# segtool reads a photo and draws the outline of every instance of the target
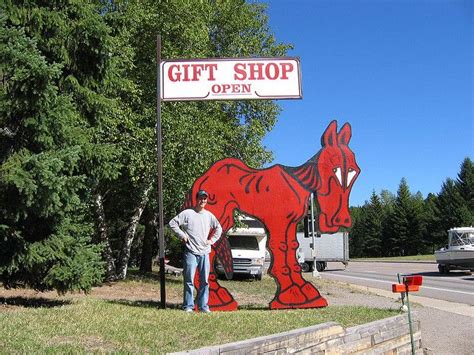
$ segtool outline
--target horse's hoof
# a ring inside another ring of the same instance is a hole
[[[293,285],[280,292],[280,293],[277,298],[282,304],[290,304],[294,303],[298,304],[303,303],[307,300],[306,296],[303,294],[301,289],[295,284],[293,284]]]
[[[326,299],[321,296],[319,296],[319,297],[313,300],[304,302],[305,303],[283,303],[277,300],[273,300],[270,304],[270,309],[291,309],[312,308],[317,308],[326,307],[328,304],[326,300]]]
[[[210,290],[209,295],[209,299],[208,304],[211,310],[228,311],[237,310],[238,304],[233,298],[231,294],[225,288],[221,287],[216,290]]]
[[[313,284],[309,282],[305,282],[305,283],[301,288],[302,293],[305,295],[308,300],[312,300],[321,297],[320,293],[319,292]]]
[[[315,287],[311,283],[307,282],[301,287],[294,285],[288,288],[279,294],[277,298],[270,303],[270,308],[273,309],[304,308],[310,308],[327,307],[327,301],[323,298]]]

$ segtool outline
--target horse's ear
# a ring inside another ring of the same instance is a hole
[[[321,139],[321,143],[323,147],[328,146],[334,146],[336,145],[337,133],[337,121],[333,120],[329,125],[325,131]]]
[[[351,127],[349,123],[345,123],[343,127],[341,129],[338,134],[338,143],[344,145],[348,145],[351,138]]]

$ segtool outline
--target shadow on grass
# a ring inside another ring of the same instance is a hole
[[[262,311],[271,311],[271,310],[268,305],[254,304],[248,304],[246,305],[239,305],[239,310],[248,310],[257,311],[255,310]]]
[[[113,304],[131,306],[131,307],[152,308],[161,309],[161,302],[157,301],[149,300],[128,300],[123,299],[119,300],[109,300],[106,302]],[[179,303],[173,303],[167,302],[166,304],[166,308],[169,309],[181,309],[181,304]]]
[[[71,301],[61,300],[54,300],[42,298],[30,297],[0,297],[0,304],[3,304],[28,308],[48,308],[59,307],[65,305],[71,304]]]
[[[152,308],[161,309],[161,303],[157,301],[147,300],[127,300],[124,299],[120,300],[109,300],[106,302],[113,304],[131,306],[131,307]],[[238,310],[248,310],[269,311],[271,310],[268,305],[254,304],[243,305],[239,306]],[[181,303],[174,303],[166,302],[166,309],[181,310],[182,308]]]
[[[139,271],[140,270],[129,270],[127,274],[126,280],[137,281],[141,281],[148,282],[146,281],[155,282],[160,282],[160,274],[157,272],[148,272],[144,273]],[[166,275],[165,278],[166,283],[175,284],[182,284],[182,281],[183,282],[181,277],[172,276],[170,275]]]

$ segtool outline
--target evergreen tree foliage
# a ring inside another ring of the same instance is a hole
[[[364,254],[367,256],[376,257],[381,255],[382,241],[382,233],[383,211],[382,205],[379,196],[373,191],[368,205],[364,206],[365,212],[365,219],[364,228],[365,232],[364,239]]]
[[[92,8],[78,5],[66,12],[61,3],[39,6],[32,2],[18,7],[8,2],[1,5],[0,30],[0,71],[2,78],[0,89],[1,151],[0,188],[2,198],[0,205],[0,276],[4,284],[9,287],[27,285],[39,290],[56,289],[60,292],[71,290],[89,290],[93,284],[101,280],[102,268],[97,246],[89,245],[92,229],[87,217],[87,208],[83,199],[87,192],[86,177],[81,171],[85,143],[90,137],[87,120],[80,112],[69,87],[79,80],[86,81],[102,72],[92,72],[87,60],[83,57],[88,49],[95,55],[101,55],[95,47],[76,46],[74,39],[84,35],[80,30],[84,30]],[[69,56],[72,52],[78,56]]]
[[[365,225],[366,217],[365,218],[367,202],[364,206],[356,207],[351,207],[350,212],[352,220],[352,227],[349,234],[349,253],[352,258],[366,256],[364,248]]]
[[[393,211],[388,218],[388,233],[386,241],[390,256],[395,256],[406,255],[407,243],[409,236],[409,221],[410,199],[410,191],[406,179],[402,177],[397,193],[397,197],[395,202]]]
[[[411,194],[406,179],[402,179],[396,196],[387,190],[382,190],[378,196],[374,191],[369,201],[361,207],[351,207],[351,214],[353,218],[353,225],[350,231],[350,252],[352,257],[388,256],[411,255],[431,253],[445,245],[447,240],[447,230],[457,226],[472,226],[472,211],[471,207],[473,186],[473,165],[470,159],[466,158],[462,163],[456,180],[448,179],[443,183],[439,194],[430,193],[424,200],[421,193]]]
[[[108,279],[125,276],[127,264],[141,259],[131,251],[141,252],[142,239],[132,248],[135,233],[143,237],[145,229],[139,225],[143,209],[156,210],[155,192],[156,160],[156,34],[162,35],[162,58],[282,56],[289,47],[276,42],[269,29],[264,5],[242,2],[219,2],[181,1],[165,2],[128,0],[111,2],[89,0],[81,1],[2,2],[1,93],[1,190],[7,198],[2,201],[0,226],[5,246],[1,253],[3,281],[10,286],[25,283],[39,289],[87,289],[101,277],[104,268],[97,257],[101,246]],[[227,156],[239,157],[256,168],[270,161],[272,155],[262,144],[263,136],[272,129],[279,111],[278,105],[270,101],[231,101],[227,102],[162,103],[164,194],[165,221],[181,208],[185,195],[195,178],[201,174],[215,161]],[[84,280],[78,282],[71,270],[69,279],[56,268],[63,262],[71,269],[78,250],[89,257],[90,272],[81,270]],[[34,269],[43,276],[13,267],[20,264],[26,268],[24,258],[29,258],[28,270]],[[38,251],[39,245],[33,242],[52,248],[47,252]],[[148,230],[146,246],[156,245],[148,240],[153,231]]]
[[[474,225],[474,165],[471,159],[470,160],[467,156],[463,161],[461,165],[460,171],[456,180],[456,184],[458,188],[459,193],[464,200],[464,204],[459,213],[462,220],[463,226],[469,226]]]
[[[464,225],[464,221],[465,201],[461,195],[457,186],[454,180],[449,177],[442,185],[440,193],[438,194],[437,207],[437,211],[440,222],[440,227],[446,234],[446,231],[454,227],[459,227]]]
[[[441,220],[439,217],[439,211],[437,206],[438,202],[437,203],[438,197],[434,194],[430,192],[424,202],[424,218],[426,222],[426,226],[424,235],[423,240],[428,253],[434,253],[435,250],[443,246],[446,242],[446,233],[442,229],[441,224]]]
[[[416,255],[423,254],[426,248],[425,246],[424,239],[426,228],[426,224],[423,195],[419,192],[415,193],[417,194],[411,196],[411,203],[409,215],[409,237],[407,241],[407,251],[408,255]]]

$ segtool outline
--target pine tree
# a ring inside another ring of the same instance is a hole
[[[430,193],[425,200],[424,205],[424,216],[426,223],[425,233],[423,237],[424,243],[427,247],[429,253],[434,253],[434,251],[446,243],[446,233],[442,229],[440,225],[441,221],[439,218],[439,213],[437,205],[437,197],[434,193]]]
[[[409,237],[409,222],[410,200],[410,191],[406,179],[402,177],[397,193],[397,197],[394,206],[393,212],[390,214],[387,240],[387,247],[391,256],[402,256],[407,254],[407,242]]]
[[[466,216],[465,211],[467,210],[465,201],[461,195],[457,186],[454,180],[449,177],[442,185],[440,193],[438,194],[437,209],[438,214],[437,217],[440,221],[440,228],[445,233],[450,229],[454,227],[459,227],[464,225]]]
[[[461,219],[464,226],[469,226],[474,225],[474,165],[471,159],[466,157],[463,161],[461,165],[460,171],[457,178],[456,183],[459,193],[465,202],[459,213]]]
[[[81,196],[88,190],[84,183],[86,178],[79,170],[82,153],[82,143],[88,136],[84,120],[78,113],[70,94],[62,91],[61,87],[68,84],[61,80],[64,67],[60,61],[62,53],[58,50],[54,36],[36,35],[35,31],[49,31],[51,23],[60,22],[58,13],[42,8],[34,8],[38,11],[3,3],[1,8],[0,27],[0,71],[2,78],[0,89],[0,124],[2,136],[0,147],[0,193],[2,197],[0,204],[0,277],[5,286],[12,287],[27,285],[39,290],[57,289],[60,293],[69,290],[89,290],[93,284],[101,281],[102,269],[97,247],[88,245],[92,229],[86,217],[87,206],[81,201]]]
[[[383,211],[381,202],[379,196],[373,190],[369,203],[366,207],[366,216],[364,226],[364,256],[374,257],[381,256],[382,240],[382,229]]]
[[[396,200],[396,196],[388,190],[382,190],[380,194],[380,198],[383,211],[383,217],[381,229],[382,236],[381,237],[383,246],[381,252],[383,256],[388,256],[392,255],[391,242],[391,235],[392,231],[391,226],[391,217],[393,213]]]
[[[424,200],[421,192],[417,192],[414,196],[411,196],[411,205],[409,211],[409,237],[407,240],[407,251],[408,255],[415,255],[422,254],[426,248],[424,242],[424,238],[426,227],[426,222],[424,212]]]
[[[356,257],[360,257],[364,256],[365,244],[365,229],[364,229],[366,217],[366,205],[359,207],[351,207],[350,212],[353,223],[349,235],[349,251],[352,258]]]

